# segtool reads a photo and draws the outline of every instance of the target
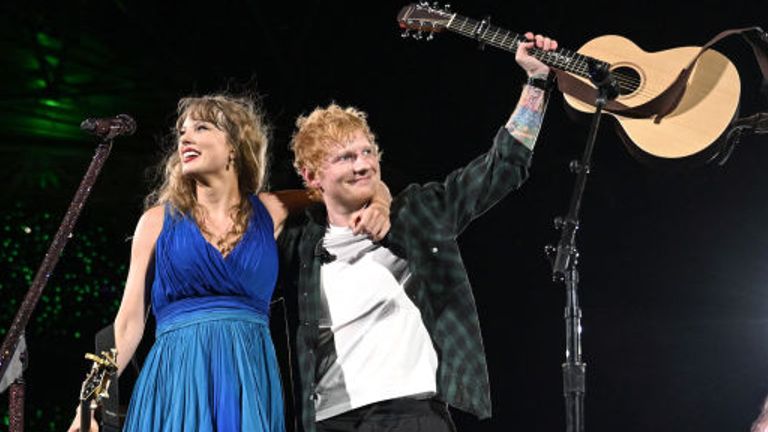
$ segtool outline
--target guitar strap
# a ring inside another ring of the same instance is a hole
[[[683,96],[689,79],[695,65],[701,55],[715,44],[726,37],[733,35],[742,35],[751,46],[755,57],[761,70],[765,82],[768,81],[768,34],[759,27],[749,27],[737,29],[725,30],[717,35],[703,46],[698,53],[680,73],[671,86],[652,100],[633,108],[616,101],[609,101],[606,105],[607,110],[624,116],[639,118],[655,117],[654,122],[658,123],[664,117],[675,109]],[[559,90],[567,94],[593,106],[598,93],[595,88],[565,72],[556,69]]]

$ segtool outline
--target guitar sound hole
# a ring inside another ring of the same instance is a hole
[[[633,93],[640,87],[641,80],[641,76],[636,70],[629,67],[621,66],[611,70],[619,85],[619,94],[623,96]]]

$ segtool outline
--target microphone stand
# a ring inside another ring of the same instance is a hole
[[[73,229],[85,202],[111,150],[113,140],[117,135],[134,132],[115,128],[98,134],[101,139],[94,156],[55,235],[30,287],[13,320],[9,330],[0,347],[0,377],[4,376],[34,309],[68,241],[72,236]],[[24,388],[24,381],[22,376],[15,380],[10,389],[11,393],[9,413],[11,419],[9,432],[23,432]],[[28,361],[28,351],[24,355]],[[84,121],[80,128],[84,128]]]
[[[577,174],[567,216],[555,218],[555,226],[562,234],[556,247],[549,245],[545,248],[552,265],[553,281],[564,282],[566,290],[566,303],[564,316],[566,335],[566,345],[565,360],[562,367],[566,415],[566,432],[584,432],[584,401],[586,364],[582,362],[581,337],[581,320],[582,314],[578,301],[578,284],[579,274],[576,268],[579,256],[575,243],[576,232],[579,227],[579,214],[581,202],[590,168],[590,164],[603,109],[609,100],[616,98],[619,93],[619,88],[606,66],[591,61],[589,65],[590,79],[597,88],[596,108],[591,124],[585,149],[581,161],[573,160],[569,165],[570,170]]]
[[[25,382],[23,376],[19,376],[9,387],[9,432],[16,431],[23,431],[24,423],[24,419],[23,415],[24,411],[25,391]],[[20,360],[23,365],[26,365],[27,352],[26,347],[19,347],[23,350],[20,353]],[[26,367],[22,366],[22,371]]]

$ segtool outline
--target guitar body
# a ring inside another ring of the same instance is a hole
[[[652,118],[635,118],[624,116],[609,109],[604,111],[616,119],[624,133],[625,143],[636,154],[664,159],[708,159],[720,148],[716,144],[737,114],[741,88],[739,75],[734,65],[724,56],[718,52],[710,49],[703,53],[695,65],[681,100],[674,110],[657,122]],[[613,34],[593,39],[579,49],[578,53],[596,58],[611,64],[611,69],[638,81],[640,85],[633,91],[619,96],[616,101],[628,107],[637,107],[651,100],[670,87],[680,73],[700,51],[700,47],[683,47],[652,53],[645,52],[628,39]],[[564,99],[573,109],[587,113],[594,113],[595,107],[566,94]],[[589,83],[586,78],[571,75],[580,80]]]

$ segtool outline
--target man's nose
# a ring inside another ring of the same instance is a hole
[[[361,154],[357,154],[354,160],[353,166],[354,172],[365,172],[371,168],[371,164],[369,158],[368,158]]]

